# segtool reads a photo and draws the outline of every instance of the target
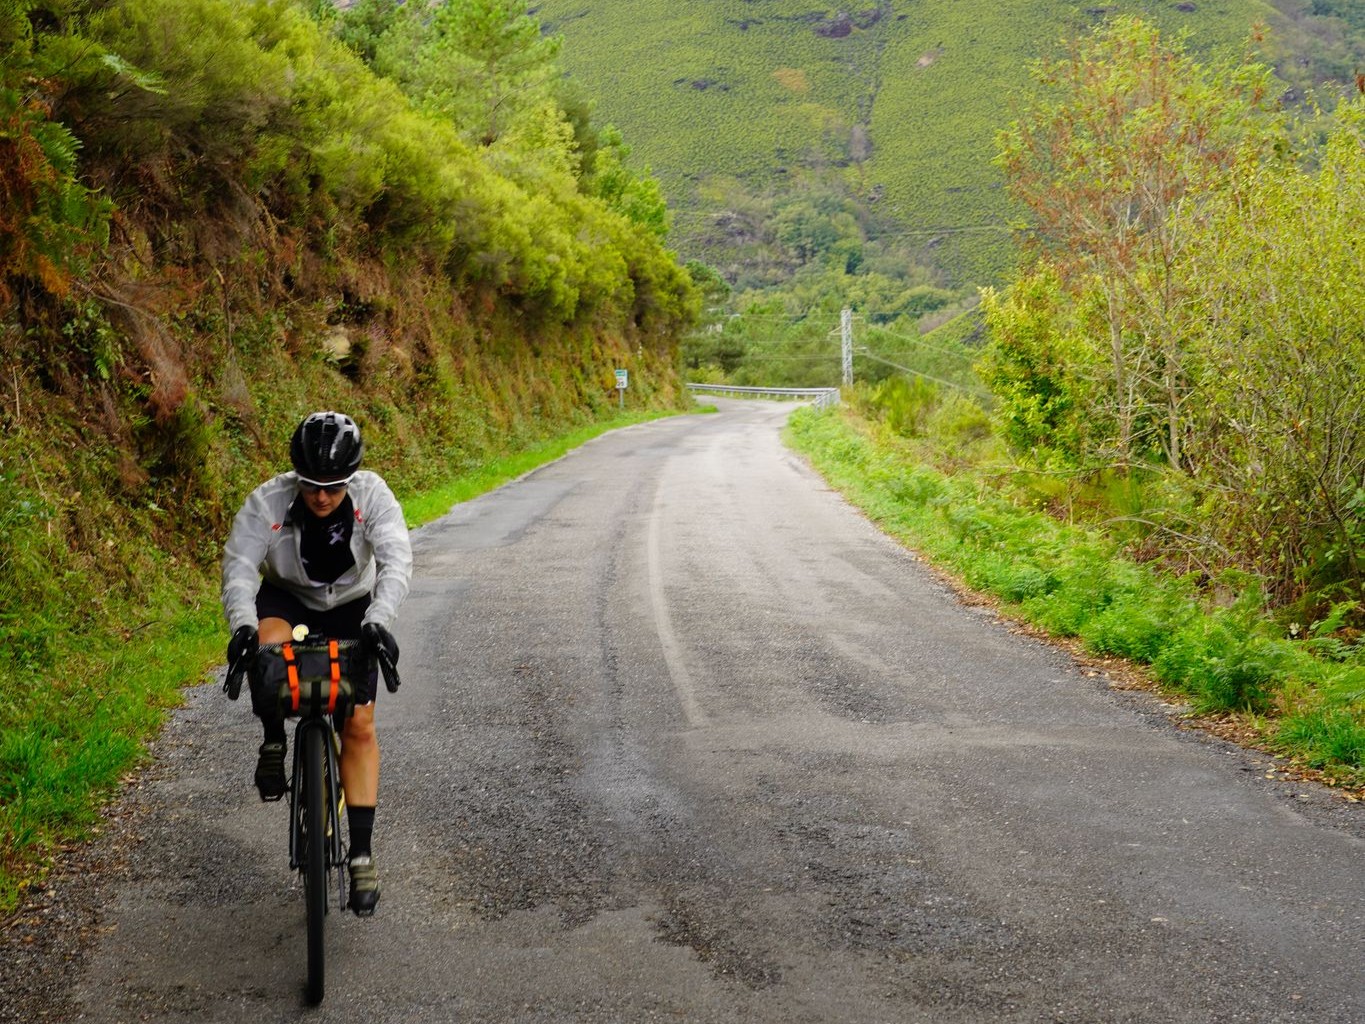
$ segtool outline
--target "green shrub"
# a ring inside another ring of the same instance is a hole
[[[1087,649],[1097,654],[1112,655],[1146,663],[1153,663],[1195,613],[1195,608],[1186,595],[1168,593],[1164,588],[1153,594],[1150,589],[1137,593],[1128,593],[1116,598],[1081,627],[1079,634]]]
[[[1312,767],[1325,768],[1342,765],[1357,765],[1365,763],[1365,717],[1358,708],[1338,707],[1319,707],[1285,717],[1276,733],[1276,745],[1282,750],[1293,752]]]
[[[946,486],[942,478],[937,474],[920,467],[908,466],[888,478],[888,490],[896,501],[909,505],[922,506],[937,500],[946,493]]]
[[[1049,570],[1020,558],[1017,554],[1011,553],[999,558],[992,567],[992,572],[975,574],[985,587],[1010,602],[1018,604],[1054,593],[1059,585],[1058,577]]]
[[[993,420],[980,401],[957,391],[949,391],[940,400],[930,414],[927,426],[928,434],[950,447],[959,446],[965,448],[991,438],[994,432]]]
[[[871,402],[889,428],[902,436],[911,437],[922,435],[927,427],[932,413],[939,403],[939,386],[920,377],[909,378],[897,375],[878,384],[872,394]]]
[[[1189,694],[1200,712],[1265,711],[1287,664],[1288,651],[1284,643],[1267,635],[1267,623],[1244,604],[1238,608],[1220,611],[1189,622],[1172,637],[1153,662],[1158,678]]]

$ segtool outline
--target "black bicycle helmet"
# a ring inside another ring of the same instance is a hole
[[[290,455],[293,468],[300,477],[316,482],[326,482],[350,476],[360,468],[363,454],[363,444],[358,426],[350,417],[336,411],[314,412],[301,422],[294,432],[290,445]]]

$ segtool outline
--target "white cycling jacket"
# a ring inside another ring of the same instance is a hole
[[[259,626],[254,600],[263,578],[295,594],[307,607],[325,611],[373,593],[363,621],[391,628],[398,607],[408,592],[413,565],[408,530],[399,504],[385,481],[374,472],[360,471],[349,482],[348,493],[354,507],[355,524],[350,543],[356,564],[333,583],[319,583],[309,579],[300,555],[300,529],[289,520],[289,509],[298,494],[298,476],[290,471],[263,483],[250,494],[235,518],[224,551],[221,598],[232,631],[242,626]]]

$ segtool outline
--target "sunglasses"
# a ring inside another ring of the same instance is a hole
[[[299,488],[302,493],[312,495],[322,492],[331,495],[336,495],[345,491],[351,478],[349,475],[346,479],[323,483],[299,477]]]

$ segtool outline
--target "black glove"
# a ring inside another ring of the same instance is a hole
[[[228,669],[224,684],[224,690],[230,699],[236,700],[240,693],[242,679],[259,649],[258,631],[256,627],[243,626],[234,631],[228,646],[227,653]]]
[[[387,657],[395,666],[399,658],[399,647],[393,635],[382,626],[376,623],[364,623],[361,628],[361,639],[368,653],[373,657]]]
[[[399,647],[393,635],[385,628],[376,623],[364,623],[361,628],[361,640],[370,656],[377,659],[384,676],[387,689],[392,693],[398,689],[400,682],[396,667],[399,659]]]

